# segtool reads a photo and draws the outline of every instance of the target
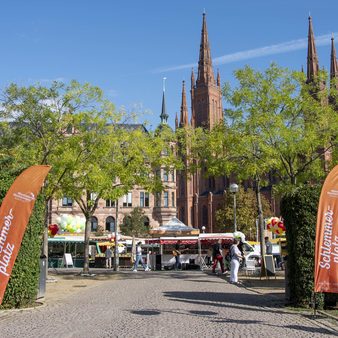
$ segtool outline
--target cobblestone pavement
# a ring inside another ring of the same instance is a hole
[[[1,311],[0,316],[0,337],[148,337],[294,337],[336,337],[338,332],[308,317],[282,309],[280,296],[258,294],[247,289],[230,284],[225,280],[217,276],[197,271],[188,271],[148,272],[140,271],[136,273],[130,272],[113,273],[108,277],[91,284],[81,283],[81,278],[72,276],[66,277],[72,280],[74,293],[67,292],[64,297],[47,299],[46,305],[33,309],[14,311]]]

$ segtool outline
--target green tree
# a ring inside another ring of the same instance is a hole
[[[46,206],[50,199],[60,194],[62,181],[66,172],[80,163],[83,150],[77,147],[78,153],[74,149],[74,144],[69,136],[74,130],[74,126],[78,120],[78,115],[81,111],[94,112],[102,106],[106,110],[112,110],[112,104],[103,98],[103,94],[101,90],[88,84],[82,85],[73,80],[68,86],[59,82],[55,82],[49,87],[38,85],[27,87],[23,87],[13,84],[6,88],[3,94],[3,101],[0,113],[0,137],[2,145],[0,152],[0,158],[10,157],[16,159],[11,164],[14,169],[23,168],[38,164],[48,164],[52,166],[47,182],[43,190],[43,195],[45,199]],[[43,255],[48,256],[48,220],[46,207],[45,218],[45,225],[43,247]]]
[[[140,208],[138,207],[133,209],[129,215],[125,217],[123,225],[121,230],[123,234],[129,236],[142,237],[146,237],[148,234],[149,229],[145,224],[145,220],[144,211]]]
[[[265,72],[258,72],[248,67],[234,73],[239,83],[238,87],[232,90],[227,85],[224,91],[227,99],[234,108],[226,111],[226,119],[234,123],[234,127],[238,127],[238,122],[244,122],[260,137],[261,147],[273,161],[272,169],[279,182],[293,185],[325,176],[324,166],[329,163],[324,161],[324,155],[333,149],[335,143],[337,131],[337,124],[336,113],[331,105],[326,104],[325,99],[329,93],[325,90],[320,90],[314,95],[314,87],[318,87],[317,83],[306,84],[305,75],[301,72],[294,72],[279,67],[274,63]],[[317,82],[322,80],[327,74],[321,73]]]
[[[257,202],[254,191],[250,188],[245,190],[241,186],[236,194],[236,217],[237,229],[245,234],[247,239],[253,240],[256,239],[256,229],[257,207]],[[216,211],[216,230],[222,232],[234,232],[234,225],[233,195],[230,193],[226,193],[224,207]],[[262,196],[262,207],[265,218],[273,215],[269,201],[263,194]]]
[[[287,70],[273,64],[263,72],[255,71],[249,67],[236,71],[235,76],[239,83],[238,87],[232,90],[227,87],[224,92],[227,99],[233,108],[226,111],[226,126],[229,133],[234,135],[238,142],[232,145],[232,154],[237,157],[236,161],[239,165],[238,175],[243,178],[252,178],[256,192],[260,230],[261,252],[264,253],[263,238],[263,214],[260,189],[266,180],[266,175],[272,172],[279,177],[280,182],[289,182],[295,185],[297,177],[306,180],[313,178],[318,178],[319,173],[324,174],[322,157],[333,145],[337,128],[337,120],[333,110],[320,99],[318,101],[318,95],[326,95],[320,92],[315,98],[311,93],[311,88],[305,84],[304,74]]]
[[[192,158],[197,157],[200,164],[207,169],[207,175],[220,176],[226,175],[240,181],[251,181],[256,195],[261,251],[264,255],[263,235],[264,223],[261,188],[268,184],[269,175],[278,182],[294,184],[298,181],[314,179],[324,174],[323,157],[333,146],[333,142],[336,138],[337,122],[336,115],[328,105],[323,104],[322,98],[318,99],[322,92],[315,96],[309,94],[314,90],[305,83],[304,74],[297,72],[292,72],[272,64],[269,68],[262,72],[255,71],[249,67],[236,71],[235,75],[239,86],[232,88],[226,84],[224,88],[224,95],[231,107],[225,111],[224,123],[217,126],[210,131],[204,130],[198,140],[192,145]]]
[[[147,132],[142,128],[132,128],[128,125],[120,124],[122,116],[113,112],[96,111],[95,113],[91,112],[78,114],[75,126],[76,132],[70,139],[72,145],[69,149],[79,155],[80,164],[70,168],[65,175],[62,185],[62,193],[67,196],[73,198],[79,206],[86,219],[84,266],[83,271],[86,275],[89,271],[89,238],[91,230],[91,220],[95,212],[100,198],[115,200],[124,195],[136,185],[141,186],[148,191],[159,191],[162,187],[160,178],[153,174],[155,169],[175,162],[172,150],[167,143],[167,134],[156,135]],[[166,155],[161,156],[164,150]]]

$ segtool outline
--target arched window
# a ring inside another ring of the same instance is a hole
[[[93,216],[91,218],[91,231],[94,232],[98,230],[98,221],[97,217]]]
[[[212,191],[216,190],[215,189],[215,178],[213,177],[209,177],[209,189]]]
[[[106,230],[110,232],[115,232],[115,221],[114,217],[110,216],[106,218]]]

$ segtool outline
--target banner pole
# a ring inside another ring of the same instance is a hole
[[[316,294],[314,290],[312,293],[312,298],[313,314],[313,315],[315,319],[317,314],[316,311],[317,313],[316,308]]]

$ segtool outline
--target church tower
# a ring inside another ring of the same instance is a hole
[[[338,66],[337,62],[336,53],[334,42],[334,38],[332,34],[331,43],[331,48],[330,69],[330,88],[331,94],[335,93],[336,94],[338,90]],[[329,103],[333,105],[338,112],[338,104],[336,95],[330,95],[329,98]]]
[[[322,104],[326,104],[327,102],[326,98],[321,98],[320,92],[325,91],[326,84],[324,79],[320,80],[320,74],[318,57],[315,44],[315,39],[313,30],[312,19],[309,15],[308,40],[307,63],[307,79],[306,83],[311,85],[310,92],[313,96],[322,102]]]
[[[307,83],[311,83],[312,82],[318,77],[319,73],[319,65],[317,53],[315,44],[315,40],[313,31],[312,20],[311,16],[309,16],[308,21],[309,19],[308,36],[308,41],[307,62]]]
[[[308,39],[307,64],[307,79],[306,83],[310,86],[309,88],[309,92],[313,98],[317,100],[323,106],[327,105],[332,99],[326,95],[325,91],[326,85],[326,81],[321,75],[319,69],[319,65],[317,53],[316,49],[311,16],[309,16]],[[325,150],[322,148],[317,150],[322,153],[321,157],[324,171],[328,173],[329,165],[332,160],[331,150],[322,151]],[[335,52],[333,40],[332,39],[331,61],[330,78],[332,86],[336,64],[332,59],[335,58]],[[308,115],[309,121],[313,121],[312,117]]]
[[[177,206],[178,218],[184,223],[189,226],[194,226],[193,205],[193,185],[192,176],[188,174],[185,170],[177,171]],[[187,102],[186,95],[185,83],[183,80],[182,89],[182,95],[180,115],[180,120],[178,124],[177,123],[177,128],[185,129],[189,128],[189,123]],[[178,152],[186,166],[188,166],[188,160],[186,155],[185,157],[185,153],[189,153],[189,148],[184,149],[180,148],[184,145],[178,145]]]
[[[196,82],[192,71],[191,81],[192,125],[196,127],[212,128],[223,119],[222,98],[222,94],[220,84],[220,78],[218,73],[217,80],[216,82],[212,65],[212,61],[208,36],[206,20],[206,15],[204,12],[203,17],[201,38],[198,67],[198,73]]]
[[[188,225],[201,229],[204,227],[207,232],[213,232],[214,228],[216,210],[223,204],[223,195],[225,184],[225,178],[205,177],[205,167],[190,176],[182,172],[178,175],[177,196],[177,207],[179,219]],[[215,77],[214,73],[207,29],[206,16],[204,12],[203,17],[197,76],[196,81],[194,71],[191,72],[191,85],[190,89],[191,97],[191,119],[190,126],[193,128],[203,127],[201,128],[211,129],[223,120],[222,96],[220,74]],[[189,126],[185,84],[183,83],[182,93],[181,116],[180,114],[179,128],[186,128]]]

